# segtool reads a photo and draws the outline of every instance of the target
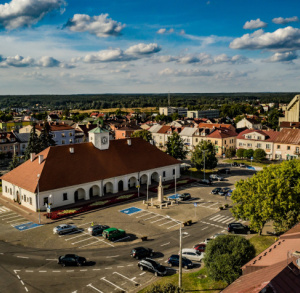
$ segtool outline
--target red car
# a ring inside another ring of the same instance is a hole
[[[194,246],[194,250],[195,249],[200,252],[205,252],[206,244],[204,243],[199,243],[201,244],[197,244]]]

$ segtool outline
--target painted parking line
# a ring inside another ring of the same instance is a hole
[[[70,243],[73,245],[77,243],[78,243],[92,239],[94,237],[89,237],[91,238],[87,238],[82,240],[76,241],[78,242]]]
[[[159,225],[160,226],[162,226],[167,224],[173,222],[173,220],[170,221]]]
[[[0,207],[0,212],[2,213],[3,212],[4,213],[10,211],[12,211],[8,208],[4,207]]]
[[[93,289],[98,292],[103,293],[102,291],[97,288],[93,286],[91,285],[93,284],[88,284],[87,287],[89,287]]]
[[[150,223],[154,223],[165,219],[166,218],[162,216],[162,218],[154,221]]]
[[[10,223],[18,221],[20,221],[21,219],[25,219],[22,217],[19,218],[14,220],[8,221],[5,223]]]
[[[124,292],[125,292],[127,291],[122,288],[111,282],[104,277],[100,279],[103,280],[107,282],[116,288]]]
[[[13,214],[15,214],[15,212],[11,211],[9,212],[4,213],[6,214],[2,213],[4,214],[0,216],[0,218],[3,218],[9,216]]]
[[[179,225],[180,224],[182,223],[176,223],[176,224],[169,227],[166,229],[171,229],[172,228]]]
[[[78,248],[83,248],[83,247],[91,245],[95,243],[98,243],[100,241],[96,241],[92,242],[88,244],[84,245]],[[103,240],[102,242],[104,242]]]
[[[142,211],[142,209],[134,207],[132,207],[125,209],[119,211],[122,213],[129,215],[131,215],[136,213]]]
[[[155,217],[161,216],[157,214],[157,215],[152,216],[148,218],[142,220],[146,221]]]
[[[76,236],[65,239],[65,241],[67,241],[80,237],[82,237],[89,234],[81,233],[81,234]]]
[[[166,243],[161,245],[161,246],[165,246],[170,244],[170,242]]]
[[[14,215],[7,216],[2,218],[2,220],[7,220],[13,218],[19,217],[21,216],[16,214]]]
[[[135,218],[139,218],[152,214],[152,212],[149,212],[145,211],[145,213],[138,217]]]
[[[77,227],[79,227],[87,225],[92,223],[94,222],[87,222],[89,223],[80,224],[82,225],[77,225]]]
[[[117,242],[130,238],[130,236],[127,236],[127,237],[119,239],[115,241],[114,242],[114,243]]]
[[[113,272],[113,274],[116,274],[132,282],[136,284],[139,284],[137,282],[132,279],[134,278],[130,279],[127,277],[117,272]]]
[[[209,226],[205,227],[202,229],[201,228],[202,231],[210,227],[207,227]]]

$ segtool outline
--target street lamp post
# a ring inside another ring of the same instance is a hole
[[[175,196],[176,194],[176,166],[175,168]]]
[[[204,155],[204,180],[205,178],[205,152],[206,154],[207,150],[202,150],[202,151]]]
[[[38,178],[37,181],[38,179],[37,186],[37,204],[39,215],[39,224],[41,224],[41,221],[40,208],[39,192],[39,184],[40,174],[38,174],[37,177]]]

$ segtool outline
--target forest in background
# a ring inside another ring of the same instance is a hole
[[[168,106],[168,93],[162,94],[97,94],[85,95],[83,94],[77,95],[4,95],[0,96],[0,109],[15,108],[26,108],[44,110],[62,110],[67,109],[71,110],[76,109],[80,110],[97,109],[122,108],[159,107]],[[260,103],[289,103],[293,97],[300,93],[197,93],[193,94],[171,93],[171,106],[176,107],[186,107],[191,110],[219,109],[223,104],[242,103],[247,103],[251,105],[256,105]]]

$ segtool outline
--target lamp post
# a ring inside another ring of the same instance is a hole
[[[205,152],[206,154],[207,150],[202,150],[202,152],[204,155],[204,180],[205,178]]]
[[[176,194],[176,166],[175,168],[175,196]]]
[[[37,184],[37,204],[39,215],[39,224],[41,224],[41,221],[40,208],[39,192],[39,184],[40,174],[37,175],[37,181],[38,179]]]
[[[147,201],[146,199],[147,205],[147,210],[148,208],[148,175],[147,178]]]

